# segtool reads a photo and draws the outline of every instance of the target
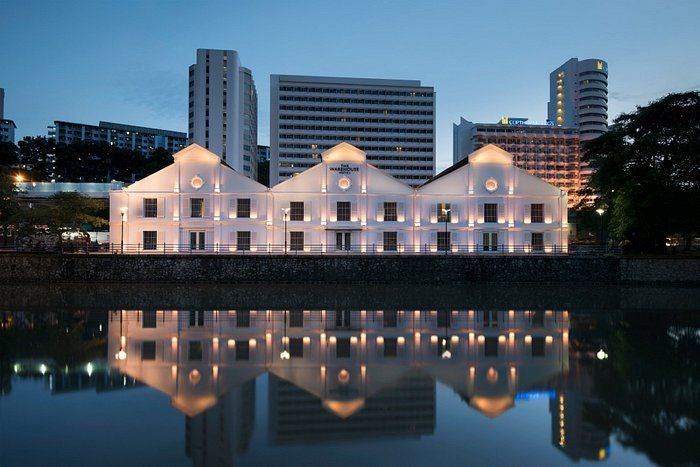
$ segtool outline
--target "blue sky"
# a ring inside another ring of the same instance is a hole
[[[452,124],[462,116],[473,121],[494,121],[505,115],[545,120],[549,72],[569,58],[603,58],[609,62],[610,117],[671,92],[700,88],[700,1],[506,1],[491,2],[453,1],[260,1],[70,1],[0,0],[0,87],[6,88],[5,115],[17,123],[19,136],[44,134],[54,119],[94,123],[103,120],[186,131],[187,121],[187,67],[194,61],[196,48],[238,49],[243,65],[252,68],[259,95],[259,143],[269,142],[269,74],[294,74],[414,79],[435,87],[437,95],[437,141],[438,169],[449,165],[452,158]]]

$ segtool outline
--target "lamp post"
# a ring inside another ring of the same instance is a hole
[[[287,252],[287,225],[289,214],[290,208],[283,208],[282,210],[283,214],[284,228],[284,253],[286,256]]]
[[[451,241],[450,243],[448,240],[448,223],[449,219],[448,216],[451,210],[450,208],[444,208],[443,206],[442,211],[445,223],[445,256],[446,254],[447,256]]]
[[[282,341],[283,349],[281,353],[280,354],[280,359],[283,360],[289,360],[290,358],[290,353],[287,349],[287,337],[286,333],[287,321],[287,310],[285,310],[284,313],[284,332]]]
[[[599,232],[600,240],[600,245],[603,245],[603,221],[602,217],[605,212],[604,208],[600,208],[596,209],[596,211],[599,215],[600,221],[600,234]]]
[[[127,207],[123,207],[120,209],[121,219],[121,239],[120,251],[122,255],[124,252],[124,227],[125,215],[128,209]]]

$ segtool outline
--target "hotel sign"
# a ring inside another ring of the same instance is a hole
[[[330,171],[339,173],[340,174],[351,174],[359,172],[359,167],[354,166],[350,166],[350,164],[341,164],[338,166],[333,166],[329,168]]]
[[[527,118],[503,117],[502,116],[499,123],[502,125],[516,126],[521,125],[541,125],[543,124],[535,121],[529,122]],[[554,122],[547,120],[544,125],[551,126],[555,126]]]

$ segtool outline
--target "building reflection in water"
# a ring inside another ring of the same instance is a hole
[[[496,417],[513,407],[517,400],[538,397],[550,397],[553,444],[574,458],[605,458],[580,453],[581,449],[597,452],[608,447],[607,432],[586,440],[582,398],[570,391],[582,382],[570,376],[569,341],[570,324],[568,311],[461,310],[243,310],[182,311],[178,310],[120,310],[110,312],[108,351],[110,366],[164,393],[171,397],[172,405],[187,416],[187,452],[196,465],[230,462],[248,446],[254,424],[255,379],[262,374],[269,373],[268,399],[269,441],[275,444],[384,436],[416,438],[435,430],[436,380],[456,392],[469,406],[488,417]]]

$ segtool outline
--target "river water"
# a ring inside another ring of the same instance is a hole
[[[447,288],[304,286],[66,286],[3,287],[0,321],[0,466],[111,465],[556,465],[603,462],[607,465],[692,464],[700,461],[700,303],[695,289],[469,287]]]

